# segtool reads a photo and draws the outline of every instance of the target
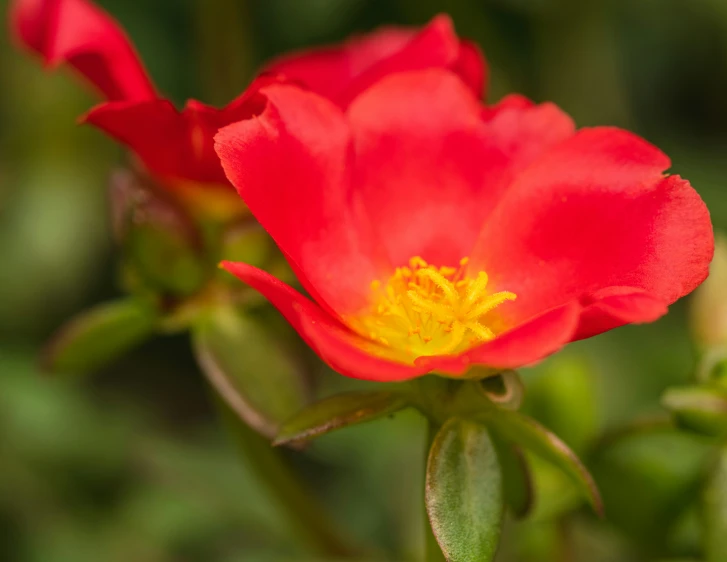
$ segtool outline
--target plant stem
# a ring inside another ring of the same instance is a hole
[[[426,510],[425,511],[424,523],[425,553],[425,562],[447,562],[437,541],[433,533]],[[425,448],[424,466],[426,471],[430,449],[436,435],[441,426],[428,418],[427,423],[427,438]]]
[[[286,464],[279,451],[273,448],[270,443],[245,424],[225,405],[218,401],[225,423],[230,430],[236,445],[257,479],[265,488],[267,493],[284,514],[290,527],[302,542],[319,555],[339,559],[352,559],[361,555],[360,551],[352,546],[347,539],[341,535],[336,526],[316,499],[304,486],[295,474]]]

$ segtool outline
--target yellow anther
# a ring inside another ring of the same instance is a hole
[[[475,340],[488,341],[494,339],[495,335],[490,329],[476,322],[469,322],[465,324],[468,329],[474,333],[476,337]]]
[[[504,291],[496,293],[485,298],[471,310],[465,316],[467,320],[473,320],[485,314],[499,306],[501,304],[507,301],[514,301],[517,296],[513,293]]]
[[[438,267],[428,264],[422,257],[415,256],[409,260],[408,266],[398,267],[388,281],[384,283],[375,279],[371,284],[373,300],[370,313],[348,319],[352,326],[371,339],[411,359],[415,357],[459,353],[474,345],[494,339],[497,335],[486,323],[491,312],[505,302],[515,300],[516,294],[505,291],[487,294],[488,277],[485,272],[479,272],[474,279],[467,275],[468,258],[462,258],[457,268],[448,266]]]
[[[442,273],[430,268],[422,270],[419,273],[423,278],[428,279],[435,283],[438,287],[450,300],[454,300],[458,299],[458,294],[456,288],[453,283],[449,280]]]
[[[484,272],[480,272],[475,281],[468,285],[466,291],[465,306],[469,306],[475,303],[485,291],[489,280],[488,275]]]

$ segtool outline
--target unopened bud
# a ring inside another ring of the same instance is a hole
[[[154,185],[149,179],[130,171],[122,171],[114,174],[111,181],[110,190],[111,215],[114,232],[126,258],[126,265],[131,274],[126,276],[147,289],[179,295],[191,294],[203,284],[207,268],[204,261],[202,238],[194,222],[174,199]]]
[[[691,299],[690,324],[693,338],[703,350],[718,348],[727,348],[727,239],[718,235],[715,240],[715,253],[710,268],[710,274],[706,281],[695,291]]]

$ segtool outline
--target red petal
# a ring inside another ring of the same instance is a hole
[[[465,40],[460,42],[460,50],[458,58],[449,69],[461,77],[479,99],[483,98],[486,90],[488,78],[488,68],[484,57],[480,48],[473,42]]]
[[[397,28],[385,28],[365,36],[356,38],[341,46],[314,50],[282,58],[266,67],[268,71],[283,74],[290,79],[300,82],[312,90],[344,106],[348,105],[355,97],[385,76],[402,71],[432,68],[447,68],[459,75],[478,97],[482,97],[486,75],[485,61],[477,47],[470,42],[460,41],[456,35],[449,16],[441,15],[436,17],[418,33],[412,30]]]
[[[67,61],[109,100],[123,100],[136,101],[149,100],[156,97],[155,90],[129,39],[114,19],[102,10],[86,0],[13,0],[10,10],[10,18],[12,30],[23,44],[43,56],[49,66],[56,66]]]
[[[340,110],[325,98],[290,85],[274,85],[262,90],[269,100],[265,111],[257,118],[237,123],[221,130],[216,138],[216,148],[228,177],[252,212],[302,274],[301,282],[339,314],[357,312],[368,304],[371,283],[383,271],[390,272],[390,265],[379,254],[379,246],[351,188],[351,148],[348,127]]]
[[[668,312],[668,303],[653,296],[640,289],[629,287],[609,287],[581,300],[584,307],[577,332],[573,339],[584,339],[626,324],[653,322]]]
[[[517,169],[523,169],[545,151],[575,134],[575,126],[571,118],[552,103],[545,103],[537,105],[520,95],[509,95],[493,106],[486,108],[483,112],[483,119],[487,126],[487,135],[511,160],[511,165]]]
[[[508,308],[509,322],[514,323],[574,299],[593,299],[608,287],[629,287],[643,291],[659,302],[669,304],[691,291],[706,278],[713,250],[713,234],[707,209],[689,183],[676,176],[663,177],[661,172],[669,166],[669,159],[657,149],[635,135],[617,129],[600,128],[581,131],[543,156],[523,172],[486,223],[471,263],[471,268],[487,270],[494,290],[508,289],[519,296]],[[628,320],[627,307],[643,308],[643,299],[621,297],[618,303],[622,316]],[[647,307],[646,319],[653,319],[661,307],[655,305]],[[584,333],[594,333],[592,320],[585,319]]]
[[[481,97],[484,86],[484,60],[481,56],[478,61],[470,45],[463,48],[460,41],[457,37],[451,19],[446,15],[438,15],[397,53],[381,61],[356,77],[351,82],[339,101],[343,106],[347,105],[359,95],[384,77],[401,72],[436,68],[449,69],[458,74],[463,81],[477,97]],[[479,73],[475,67],[478,63],[483,67]]]
[[[262,294],[279,310],[312,349],[334,370],[349,377],[367,380],[387,382],[400,381],[416,377],[427,373],[423,369],[381,358],[378,354],[386,353],[386,350],[352,332],[318,306],[287,285],[266,272],[243,263],[222,262],[225,269]]]
[[[271,83],[275,79],[266,77],[257,80],[239,97],[224,108],[216,109],[191,99],[181,113],[169,101],[160,99],[143,102],[108,102],[94,108],[83,119],[99,128],[132,150],[152,173],[165,178],[180,179],[203,183],[224,184],[228,183],[214,148],[214,136],[221,127],[249,117],[262,111],[264,101],[256,96],[261,86]]]
[[[392,27],[384,27],[369,34],[353,38],[340,46],[319,48],[283,56],[266,65],[265,71],[283,75],[291,80],[302,83],[309,89],[329,99],[336,100],[340,98],[353,79],[372,66],[401,50],[414,36],[416,32],[412,29]]]
[[[459,79],[445,70],[432,69],[424,71],[401,73],[384,79],[356,99],[348,110],[356,148],[356,179],[360,182],[365,204],[393,263],[400,266],[417,254],[436,265],[456,265],[462,257],[469,255],[487,217],[503,194],[515,172],[552,145],[573,134],[573,124],[569,117],[550,104],[535,106],[522,98],[508,98],[483,115],[478,101]]]
[[[471,365],[479,365],[500,369],[517,368],[536,363],[559,349],[572,340],[577,329],[581,308],[578,302],[572,301],[561,306],[545,312],[500,335],[495,339],[470,350],[458,357],[422,357],[417,359],[415,365],[447,374],[458,375],[464,374]]]

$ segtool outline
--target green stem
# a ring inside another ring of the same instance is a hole
[[[352,546],[339,532],[336,526],[316,499],[303,485],[292,470],[286,464],[279,451],[273,448],[270,443],[238,419],[236,415],[222,404],[223,418],[231,433],[238,448],[257,479],[265,488],[270,497],[285,516],[289,525],[301,541],[319,555],[339,559],[352,559],[360,556],[360,551]]]
[[[428,516],[425,509],[424,527],[425,539],[425,562],[447,562],[438,543],[433,533]],[[427,419],[427,439],[425,449],[425,472],[428,463],[429,451],[436,435],[441,426],[431,419]]]

